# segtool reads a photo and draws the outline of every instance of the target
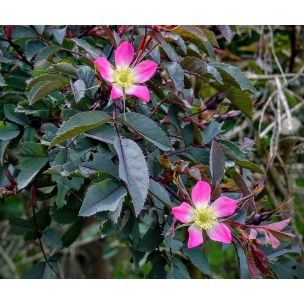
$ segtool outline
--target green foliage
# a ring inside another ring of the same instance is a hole
[[[82,112],[84,113],[79,113],[73,116],[66,121],[58,131],[55,136],[50,145],[50,147],[57,145],[63,141],[79,135],[85,132],[95,128],[109,121],[110,117],[106,113],[102,112]]]
[[[22,171],[29,172],[39,171],[48,161],[48,155],[46,149],[41,145],[36,143],[30,142],[24,142],[22,146],[22,148],[19,153],[20,168]]]
[[[126,189],[115,182],[110,180],[105,180],[91,186],[88,190],[86,195],[82,206],[79,213],[82,216],[90,216],[102,211],[115,211],[118,207],[119,204],[122,200],[127,194]]]
[[[114,142],[114,147],[118,155],[119,159],[119,176],[126,184],[133,201],[134,209],[137,216],[143,207],[148,193],[149,180],[148,167],[141,149],[139,147],[135,142],[131,140],[117,137]]]
[[[15,124],[9,123],[6,124],[2,121],[0,121],[0,139],[3,140],[3,141],[12,139],[18,136],[20,132],[18,128]]]
[[[137,132],[141,135],[147,140],[154,144],[157,147],[164,151],[168,151],[172,148],[169,140],[165,132],[152,120],[141,114],[137,113],[130,112],[120,116],[121,122],[125,124],[133,130]]]
[[[9,254],[15,269],[0,256],[0,277],[58,278],[57,271],[65,277],[171,278],[175,279],[202,278],[303,278],[302,253],[303,217],[302,198],[303,180],[302,176],[293,177],[294,168],[291,163],[299,165],[304,161],[299,154],[303,145],[303,129],[292,135],[280,134],[285,124],[277,121],[284,116],[286,104],[291,108],[299,104],[303,81],[298,76],[280,88],[272,76],[281,73],[272,57],[270,31],[257,27],[208,26],[128,26],[120,28],[115,26],[0,26],[0,231],[0,244]],[[188,229],[172,216],[172,208],[190,200],[192,187],[200,180],[208,182],[212,189],[211,201],[223,195],[239,200],[234,216],[221,218],[233,233],[233,245],[222,245],[209,239],[204,232],[204,245],[195,248],[187,249]],[[125,98],[110,99],[111,84],[103,79],[94,61],[102,55],[113,63],[117,46],[123,41],[130,41],[137,55],[136,63],[150,59],[159,65],[152,78],[145,83],[151,96],[150,102],[145,103],[139,98],[126,94]],[[296,76],[304,62],[300,48],[296,57],[289,39],[290,27],[277,27],[273,34],[277,44],[275,50],[284,71]],[[288,227],[290,205],[294,195],[295,222]],[[303,111],[299,108],[291,113],[303,124]],[[279,103],[281,89],[285,95],[284,103]],[[277,154],[271,165],[271,150]],[[267,135],[262,137],[260,131],[266,129]],[[287,146],[292,150],[286,157]]]

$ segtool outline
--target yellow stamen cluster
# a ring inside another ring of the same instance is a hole
[[[115,70],[114,71],[113,78],[115,83],[117,83],[120,87],[125,88],[129,87],[133,85],[135,81],[135,77],[133,73],[132,69],[128,68],[119,68]]]
[[[209,229],[213,226],[217,219],[217,218],[214,211],[209,207],[204,207],[206,208],[202,208],[196,209],[196,211],[194,216],[194,220],[195,224],[203,229]]]

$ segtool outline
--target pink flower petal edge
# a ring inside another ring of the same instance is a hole
[[[225,224],[217,222],[211,229],[209,229],[206,231],[209,238],[215,241],[221,242],[224,243],[231,243],[232,239],[231,233],[229,229]]]
[[[111,89],[110,99],[115,99],[119,98],[123,96],[123,92],[121,88],[114,84],[112,84]]]
[[[198,246],[202,244],[203,244],[203,238],[202,229],[194,224],[193,224],[188,228],[189,236],[187,247],[189,248],[193,248]]]
[[[218,217],[224,217],[229,216],[233,214],[237,207],[237,201],[232,199],[228,197],[222,196],[214,201],[211,205],[210,207],[215,211],[215,215]]]
[[[190,222],[195,211],[193,207],[187,203],[185,202],[183,202],[180,206],[172,208],[172,212],[175,218],[177,218],[180,222],[185,223]]]
[[[134,49],[131,43],[127,42],[122,42],[117,48],[114,55],[115,59],[115,63],[116,67],[120,68],[124,68],[129,67],[133,59],[134,55]]]
[[[145,102],[149,102],[150,100],[150,94],[148,88],[145,86],[136,85],[132,85],[131,87],[126,89],[126,94],[135,96],[139,98],[140,99]]]
[[[154,74],[157,68],[157,64],[154,62],[150,60],[146,60],[139,63],[134,67],[133,72],[137,83],[142,83],[148,81]]]
[[[110,62],[104,57],[100,57],[94,61],[94,63],[97,67],[102,77],[107,81],[112,82],[113,80],[113,68]]]
[[[194,204],[196,208],[201,208],[207,206],[210,200],[211,194],[211,189],[210,185],[206,182],[202,181],[199,181],[194,187],[192,190],[192,195],[191,195],[193,203]]]

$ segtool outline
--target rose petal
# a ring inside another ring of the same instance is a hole
[[[185,202],[183,202],[180,206],[172,208],[172,212],[176,219],[177,218],[180,222],[185,223],[189,222],[191,221],[195,211],[193,207],[187,203]]]
[[[187,247],[190,248],[196,247],[202,244],[203,244],[203,238],[202,229],[196,225],[194,224],[193,224],[188,228],[189,236]]]
[[[115,61],[116,67],[120,68],[124,68],[129,67],[131,62],[132,62],[134,55],[134,49],[132,45],[128,42],[122,42],[118,47],[115,52]]]
[[[149,102],[150,100],[150,94],[148,89],[146,86],[134,85],[129,88],[126,89],[126,94],[135,96],[139,98],[140,99],[145,102]]]
[[[229,229],[225,224],[217,222],[212,228],[207,230],[207,234],[212,240],[224,243],[231,243],[232,239],[231,233]]]
[[[111,99],[115,99],[119,98],[123,96],[123,92],[122,88],[116,85],[117,84],[112,84],[110,97]]]
[[[157,68],[157,64],[154,62],[150,60],[146,60],[139,63],[134,67],[133,72],[136,79],[136,83],[141,83],[145,82],[151,78],[154,74]]]
[[[217,217],[222,217],[229,216],[233,214],[237,207],[237,201],[232,199],[228,197],[222,196],[214,201],[210,206],[210,208],[212,208],[214,210]]]
[[[94,61],[94,63],[97,67],[103,79],[104,79],[107,81],[112,82],[113,80],[113,68],[110,62],[104,57],[100,57]]]
[[[201,208],[207,206],[209,202],[211,194],[211,189],[210,185],[206,182],[202,181],[199,181],[194,187],[192,190],[192,201],[196,208]]]

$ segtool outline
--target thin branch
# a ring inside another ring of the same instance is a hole
[[[32,184],[31,192],[32,204],[32,209],[34,222],[35,228],[37,235],[39,243],[39,245],[45,261],[46,263],[54,273],[57,277],[61,279],[61,277],[58,272],[57,272],[53,266],[49,261],[44,249],[41,239],[41,237],[38,224],[37,221],[36,210],[35,212],[36,204],[36,188],[34,184]]]
[[[265,137],[275,126],[276,124],[276,122],[273,122],[267,126],[259,136],[261,138]],[[300,103],[293,107],[290,111],[290,113],[293,113],[301,109],[304,105],[304,101],[303,99]],[[281,116],[281,120],[285,119],[287,116],[286,112],[285,114]]]
[[[284,81],[285,85],[287,85],[287,80],[286,80],[284,72],[277,56],[275,50],[273,34],[272,28],[271,26],[267,26],[269,27],[271,42],[271,46],[272,54],[279,69],[282,75],[282,77]]]
[[[16,52],[21,58],[20,60],[28,65],[33,69],[34,65],[29,61],[23,53],[21,48],[11,40],[10,40],[3,38],[0,37],[0,40],[4,41],[9,43],[10,45]]]

